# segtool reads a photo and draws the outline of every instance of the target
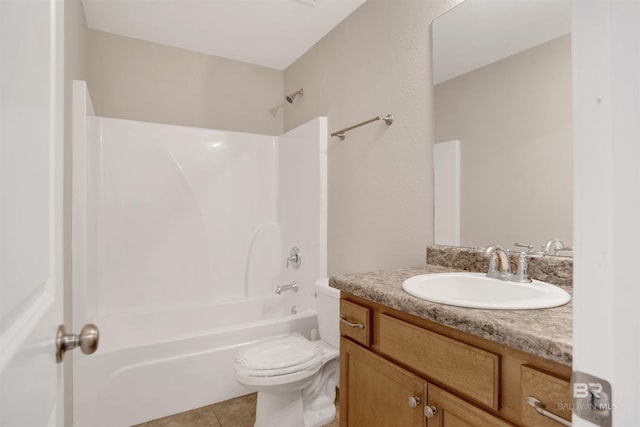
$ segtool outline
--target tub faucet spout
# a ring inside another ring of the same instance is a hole
[[[297,282],[293,281],[292,283],[284,285],[277,285],[275,291],[276,294],[280,295],[282,292],[287,291],[292,291],[296,292],[298,291],[298,287]]]

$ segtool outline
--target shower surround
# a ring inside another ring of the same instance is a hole
[[[326,274],[326,118],[318,118],[279,137],[95,117],[85,82],[74,82],[73,259],[73,330],[92,322],[100,328],[100,347],[92,357],[74,356],[74,425],[127,426],[249,393],[234,381],[232,361],[236,352],[244,346],[267,337],[297,332],[307,336],[317,326],[312,283]],[[285,261],[292,246],[300,248],[303,260],[299,269],[286,268]],[[275,285],[297,281],[300,292],[274,293]]]

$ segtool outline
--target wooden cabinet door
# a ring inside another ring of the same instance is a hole
[[[428,401],[427,405],[435,408],[435,414],[432,418],[428,419],[428,427],[475,427],[479,426],[486,427],[508,427],[513,425],[500,419],[485,411],[450,393],[432,384],[428,384]]]
[[[343,337],[341,340],[340,427],[388,427],[392,426],[413,427],[425,427],[426,421],[423,411],[426,394],[426,381],[376,355],[364,348]],[[419,402],[414,409],[410,406],[410,397],[418,398]]]

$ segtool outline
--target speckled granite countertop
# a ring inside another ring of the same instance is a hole
[[[572,304],[549,309],[523,310],[490,310],[465,308],[434,303],[413,297],[402,290],[402,282],[409,277],[422,274],[461,271],[437,265],[424,265],[419,267],[379,271],[360,274],[339,275],[330,278],[330,285],[344,292],[426,319],[493,341],[570,366],[572,362]],[[569,286],[560,286],[571,294],[573,289]]]

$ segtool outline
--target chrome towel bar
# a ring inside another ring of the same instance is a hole
[[[375,117],[357,124],[337,131],[330,134],[332,137],[337,136],[340,140],[344,140],[346,136],[346,132],[373,122],[376,121],[383,120],[387,125],[391,125],[393,123],[394,119],[392,114],[389,114],[383,117],[379,115]]]

